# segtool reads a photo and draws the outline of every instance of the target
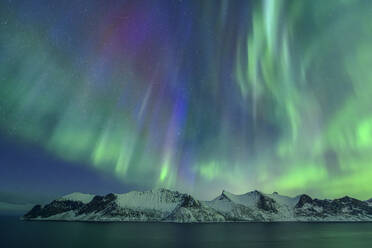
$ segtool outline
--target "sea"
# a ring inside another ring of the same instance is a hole
[[[132,247],[157,247],[161,248],[172,247],[188,247],[192,248],[205,247],[217,248],[224,247],[274,248],[278,247],[287,248],[296,247],[303,248],[310,247],[323,248],[342,247],[355,248],[360,247],[367,248],[372,247],[372,223],[248,223],[188,224],[162,223],[121,223],[67,222],[37,221],[22,221],[16,216],[0,216],[0,248],[20,247],[31,248],[53,248],[57,247],[76,248],[89,248],[100,247],[104,248],[119,247],[127,248]]]

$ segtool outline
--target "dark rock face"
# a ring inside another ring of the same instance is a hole
[[[150,211],[146,211],[146,212],[141,210],[126,208],[120,208],[116,206],[110,206],[109,208],[103,211],[105,217],[124,217],[132,221],[138,221],[144,219],[148,221],[158,221],[163,220],[164,217],[162,212],[154,210]]]
[[[183,198],[183,203],[182,201],[181,207],[186,207],[186,208],[190,207],[195,208],[201,207],[201,205],[199,201],[195,200],[192,196],[188,195],[185,195]]]
[[[219,197],[219,201],[220,200],[226,199],[230,201],[232,200],[225,194],[225,191],[222,191],[222,193]]]
[[[36,218],[38,217],[47,218],[54,215],[66,212],[73,210],[76,210],[80,208],[85,205],[81,202],[72,201],[68,200],[62,201],[56,201],[56,200],[42,207],[40,205],[36,205],[33,209],[24,216],[26,218]]]
[[[57,200],[53,201],[49,204],[48,204],[43,207],[41,205],[37,205],[27,213],[24,216],[25,219],[30,219],[39,217],[43,218],[47,218],[54,215],[67,212],[72,210],[77,212],[78,215],[91,213],[94,212],[98,212],[104,210],[110,211],[109,205],[113,205],[112,206],[111,210],[113,210],[116,204],[113,202],[117,197],[113,194],[109,194],[105,196],[95,196],[90,203],[85,204],[79,201],[63,200]]]
[[[95,212],[99,212],[103,210],[106,210],[107,214],[108,213],[118,207],[114,201],[117,199],[116,195],[112,194],[109,194],[105,196],[96,196],[88,203],[81,207],[78,212],[78,215],[85,214],[87,214]]]
[[[36,218],[40,216],[41,216],[42,212],[42,206],[40,205],[35,205],[29,212],[24,215],[24,218],[28,219],[31,218]]]
[[[257,206],[258,208],[268,212],[275,213],[279,212],[278,211],[275,205],[276,201],[260,193],[259,202],[258,200]]]
[[[234,206],[231,211],[227,213],[223,213],[223,215],[227,221],[249,221],[254,220],[259,221],[264,219],[259,217],[261,216],[257,216],[252,213],[253,212],[250,208],[240,204],[239,204],[235,206]]]
[[[351,215],[366,214],[371,215],[372,213],[372,207],[371,207],[365,202],[364,202],[347,196],[342,198],[338,199],[332,201],[333,208],[330,209],[335,210],[338,212],[336,213],[341,213],[341,211],[345,209],[349,211]]]
[[[301,195],[299,200],[295,207],[296,208],[301,208],[307,203],[311,204],[313,201],[311,197],[305,194],[304,194],[302,195]]]
[[[185,222],[213,222],[224,221],[226,218],[215,210],[204,205],[200,202],[191,196],[186,194],[181,194],[182,201],[169,215],[164,218],[164,221],[172,221],[184,223]]]
[[[346,196],[342,198],[333,200],[322,200],[316,199],[312,200],[309,196],[302,195],[300,199],[295,208],[295,213],[300,216],[311,216],[321,218],[340,215],[359,216],[372,215],[372,207],[368,205],[368,203]],[[304,208],[304,204],[308,204],[306,208]]]

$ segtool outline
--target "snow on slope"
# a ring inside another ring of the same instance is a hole
[[[240,199],[239,196],[233,194],[226,191],[223,191],[221,195],[211,201],[206,201],[202,203],[211,208],[224,215],[226,221],[250,221],[260,219],[264,219],[254,215],[252,209],[242,204],[238,203]],[[249,205],[253,205],[253,203],[249,203]]]
[[[177,192],[164,189],[156,189],[154,190],[141,192],[137,191],[133,191],[128,193],[122,194],[116,194],[117,198],[116,202],[118,203],[119,207],[146,210],[154,210],[167,212],[171,212],[177,205],[181,203],[181,194]]]
[[[164,189],[157,189],[149,191],[139,192],[135,191],[124,194],[108,194],[104,196],[97,196],[79,193],[74,193],[63,197],[44,206],[37,205],[24,216],[25,219],[47,220],[116,221],[163,221],[184,223],[185,222],[213,222],[236,221],[361,221],[372,221],[372,206],[363,201],[348,197],[332,200],[317,200],[305,195],[294,197],[283,196],[277,193],[269,194],[264,194],[258,191],[253,191],[238,196],[223,190],[221,195],[211,201],[198,201],[190,195]]]
[[[223,194],[227,196],[229,199],[235,203],[243,205],[247,207],[254,208],[257,206],[257,202],[259,201],[260,197],[260,193],[257,191],[252,191],[245,194],[240,195],[236,195],[226,191],[223,191]]]
[[[300,196],[292,197],[284,196],[275,192],[271,194],[266,194],[264,195],[272,199],[277,203],[276,206],[278,212],[275,217],[276,220],[287,221],[291,221],[295,220],[294,212],[293,210],[297,203],[298,203]]]
[[[78,192],[74,192],[76,193],[73,193],[63,196],[57,200],[60,201],[67,201],[65,200],[76,201],[81,202],[85,204],[89,203],[94,197],[94,195],[90,194],[86,194]]]
[[[218,211],[223,213],[233,219],[239,219],[259,221],[265,220],[266,221],[292,221],[296,220],[293,209],[299,200],[299,196],[295,197],[291,197],[280,195],[276,192],[272,194],[264,194],[258,191],[254,191],[239,195],[233,194],[224,190],[221,195],[213,200],[205,202],[206,205],[215,209]],[[269,208],[266,209],[262,209],[262,205],[266,202]]]
[[[254,191],[246,193],[247,194],[237,195],[233,194],[224,190],[223,190],[222,194],[213,200],[211,201],[205,201],[204,203],[209,206],[218,210],[224,212],[232,211],[237,205],[240,205],[251,208],[256,208],[258,200],[259,200],[260,196],[258,191]]]
[[[205,201],[204,204],[217,210],[221,212],[228,212],[232,211],[236,204],[232,200],[227,197],[225,193],[228,193],[224,191],[223,190],[222,194],[213,200],[209,201]]]
[[[267,196],[271,198],[281,205],[285,205],[291,208],[292,208],[296,205],[299,200],[300,196],[292,197],[290,197],[278,194],[278,193],[275,192],[271,194],[264,194]]]
[[[236,195],[231,193],[224,190],[220,196],[211,201],[204,202],[204,204],[218,211],[223,214],[228,221],[261,221],[271,219],[269,214],[267,215],[258,209],[258,203],[262,196],[261,192],[255,191],[249,192],[245,194],[240,195]]]

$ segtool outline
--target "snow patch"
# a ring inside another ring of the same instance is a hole
[[[78,192],[74,192],[76,193],[73,193],[63,196],[57,200],[60,201],[64,201],[68,200],[73,201],[77,201],[81,202],[85,204],[89,203],[94,197],[94,195],[90,194],[86,194]]]
[[[119,207],[126,208],[145,210],[154,210],[161,211],[169,213],[175,209],[175,207],[181,203],[181,195],[180,193],[162,189],[158,189],[154,190],[141,192],[134,191],[124,194],[117,194],[117,202]]]

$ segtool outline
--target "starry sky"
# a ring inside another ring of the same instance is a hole
[[[122,192],[163,187],[187,192],[204,199],[214,198],[223,188],[237,194],[256,189],[269,193],[274,191],[293,196],[304,192],[323,199],[347,195],[366,200],[372,196],[372,2],[361,0],[277,0],[112,0],[108,1],[90,0],[59,1],[55,0],[2,0],[0,8],[0,197],[44,198],[74,191],[93,193]]]

